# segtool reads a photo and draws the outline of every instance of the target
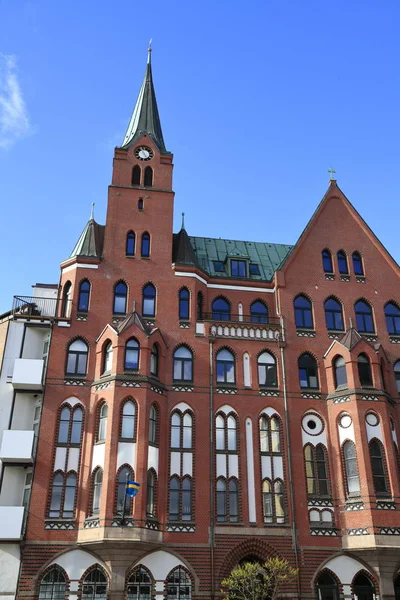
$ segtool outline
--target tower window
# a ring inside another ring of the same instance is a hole
[[[347,386],[347,378],[346,367],[344,359],[342,356],[338,356],[334,361],[334,368],[335,382],[336,388],[343,386]]]
[[[93,487],[92,510],[92,515],[97,515],[100,511],[101,500],[103,479],[103,471],[101,468],[97,468],[93,475]]]
[[[231,276],[236,277],[246,277],[247,273],[246,272],[246,261],[242,260],[231,260]]]
[[[358,494],[360,491],[360,486],[358,469],[357,460],[356,448],[354,442],[347,440],[343,445],[343,452],[346,482],[347,494]]]
[[[378,440],[374,439],[370,441],[369,447],[372,473],[375,492],[377,495],[381,494],[386,495],[388,492],[388,486],[386,478],[386,468],[382,445]]]
[[[70,313],[71,303],[72,285],[70,281],[67,281],[64,286],[63,291],[62,299],[61,316],[64,318],[69,318]]]
[[[88,312],[89,305],[90,291],[90,284],[88,280],[83,280],[80,284],[79,288],[78,307],[78,312]]]
[[[110,373],[112,368],[113,354],[113,350],[112,343],[110,342],[105,346],[104,350],[103,359],[103,368],[102,375]]]
[[[190,299],[190,294],[187,288],[182,288],[179,293],[179,319],[189,319]]]
[[[134,256],[135,254],[135,234],[132,230],[127,234],[126,247],[126,256]]]
[[[141,168],[137,165],[133,167],[132,174],[132,184],[133,186],[138,185],[140,185],[141,177]]]
[[[146,232],[142,234],[141,252],[141,256],[144,257],[149,257],[150,255],[150,236],[148,232]]]
[[[126,494],[126,489],[127,481],[133,480],[133,474],[132,469],[128,466],[124,466],[126,467],[121,468],[118,475],[117,484],[116,515],[122,515],[125,509],[129,515],[132,511],[132,498]]]
[[[371,369],[370,362],[368,358],[365,354],[360,354],[358,357],[358,372],[361,386],[371,386],[373,385]]]
[[[125,370],[137,370],[139,367],[139,359],[140,345],[136,339],[132,338],[132,339],[128,340],[125,347],[125,364],[124,366]]]
[[[144,186],[147,187],[152,187],[153,185],[153,171],[151,167],[147,166],[145,169],[144,178]]]
[[[151,352],[150,363],[150,373],[155,376],[157,377],[158,375],[159,361],[159,353],[158,346],[157,344],[153,344]]]

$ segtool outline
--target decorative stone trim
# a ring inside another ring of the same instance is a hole
[[[64,385],[72,386],[73,385],[81,386],[85,386],[86,382],[86,380],[80,379],[65,379],[64,381]]]
[[[147,519],[145,523],[145,528],[157,531],[161,530],[160,529],[160,525],[158,521]]]
[[[302,398],[307,399],[321,399],[321,394],[317,393],[309,392],[302,392]]]
[[[106,382],[99,384],[95,386],[95,391],[103,390],[108,388],[111,387],[111,382],[109,381],[107,382]]]
[[[389,335],[390,342],[393,344],[400,344],[400,336],[392,335],[390,337]]]
[[[88,315],[86,314],[80,314],[78,313],[76,317],[76,320],[79,321],[87,321],[88,319]]]
[[[351,278],[350,277],[349,275],[341,275],[340,277],[341,281],[345,282],[349,282]]]
[[[396,505],[393,501],[377,500],[376,504],[376,508],[382,510],[396,510]]]
[[[309,499],[308,502],[308,508],[319,507],[326,507],[333,508],[333,504],[331,500],[329,499],[323,500],[325,499]]]
[[[111,527],[129,527],[131,528],[135,526],[134,519],[129,517],[125,517],[123,520],[122,517],[116,517],[112,519],[111,523]]]
[[[173,385],[173,391],[182,392],[193,392],[194,388],[193,386],[185,385]]]
[[[180,322],[179,325],[180,328],[183,329],[189,329],[190,327],[190,323],[186,322]]]
[[[137,382],[129,381],[121,381],[120,383],[121,387],[138,388],[142,387],[141,386],[141,384]]]
[[[84,529],[99,528],[100,526],[100,522],[99,518],[86,518],[83,524]]]
[[[163,395],[163,389],[160,387],[153,384],[150,389],[154,392],[160,395]],[[139,387],[141,386],[136,386]]]
[[[238,324],[232,325],[211,325],[209,331],[209,336],[214,337],[253,340],[259,341],[262,340],[274,342],[279,342],[281,339],[281,332],[277,325],[276,327],[266,324],[261,326]]]
[[[376,335],[372,335],[363,333],[361,333],[362,338],[366,340],[368,342],[377,342],[377,337]]]
[[[328,338],[331,339],[339,339],[340,336],[343,335],[344,332],[337,333],[333,332],[328,332]]]
[[[260,389],[259,391],[259,395],[265,397],[278,397],[280,396],[280,392],[279,391],[271,390]]]
[[[379,534],[382,535],[396,535],[396,536],[400,535],[400,527],[380,527],[379,530]]]
[[[72,530],[77,529],[77,525],[75,521],[67,520],[68,521],[53,520],[55,521],[46,519],[44,525],[44,529],[47,530]]]
[[[222,394],[233,395],[237,394],[237,389],[235,388],[216,388],[216,392],[219,394]]]
[[[352,401],[350,396],[340,396],[342,397],[335,398],[333,401],[334,404],[338,404]]]
[[[168,532],[190,533],[194,533],[195,531],[195,526],[193,525],[179,524],[167,524],[167,528],[166,528]]]
[[[363,394],[361,397],[362,400],[373,401],[379,401],[379,396],[373,395],[371,395]]]
[[[153,327],[155,326],[155,319],[145,319],[146,322],[148,326]]]
[[[124,316],[122,317],[112,317],[112,324],[117,324],[117,325],[121,322],[127,317]]]
[[[325,279],[329,281],[333,281],[335,280],[335,276],[336,275],[332,274],[325,273]]]
[[[313,338],[316,336],[316,332],[313,330],[296,330],[296,335],[299,337]]]
[[[368,529],[366,528],[354,528],[350,529],[346,529],[347,535],[351,536],[355,536],[368,535]]]
[[[333,537],[338,535],[337,530],[333,528],[315,527],[310,527],[310,532],[312,536],[324,536]]]
[[[359,275],[357,276],[356,277],[356,282],[362,283],[364,284],[366,283],[366,279],[365,276],[361,276]]]
[[[362,501],[350,502],[350,501],[345,504],[344,509],[346,511],[353,511],[364,510],[364,504]]]

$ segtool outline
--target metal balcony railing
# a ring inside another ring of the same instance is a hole
[[[68,318],[71,310],[71,300],[54,298],[19,296],[14,296],[12,311],[14,318],[22,317],[37,318]]]

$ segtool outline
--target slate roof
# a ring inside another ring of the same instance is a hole
[[[342,345],[346,347],[350,352],[360,340],[363,339],[361,335],[359,333],[352,325],[345,333],[341,339],[339,340]]]
[[[79,238],[69,258],[77,256],[102,258],[104,239],[105,226],[97,224],[92,217],[86,225]]]
[[[225,264],[229,258],[248,259],[250,263],[254,263],[258,265],[260,270],[260,275],[249,275],[249,279],[269,281],[272,280],[274,273],[282,264],[289,254],[293,247],[292,245],[276,244],[265,242],[253,242],[210,238],[198,237],[190,237],[190,242],[196,256],[200,268],[206,272],[211,276],[229,278],[230,274],[228,268],[223,272],[219,272],[215,270],[213,261],[221,261]]]
[[[197,256],[191,244],[190,239],[185,229],[183,227],[178,234],[173,234],[173,255],[172,260],[174,264],[189,265],[196,266],[201,268],[197,258]]]

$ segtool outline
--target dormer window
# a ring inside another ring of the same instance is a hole
[[[231,276],[234,277],[245,277],[247,276],[246,261],[242,260],[231,260]]]
[[[215,272],[223,272],[225,271],[223,262],[221,261],[213,261],[214,268]]]
[[[254,275],[259,276],[261,275],[259,265],[254,263],[250,263],[249,268],[250,275]]]

